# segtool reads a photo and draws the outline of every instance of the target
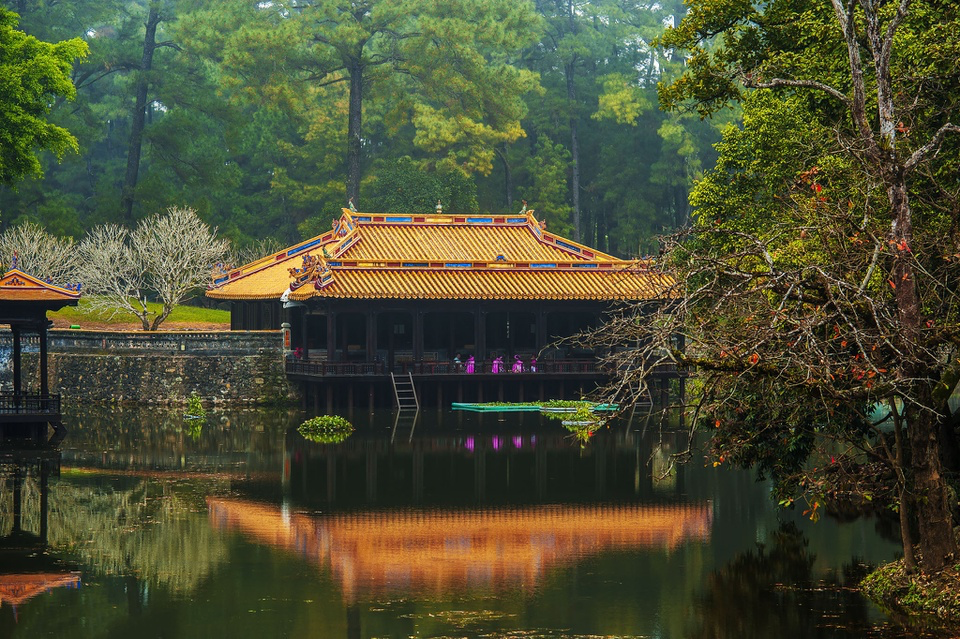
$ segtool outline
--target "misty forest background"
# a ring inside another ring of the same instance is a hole
[[[550,229],[624,258],[657,252],[657,235],[684,225],[689,219],[688,194],[694,179],[715,163],[714,145],[732,112],[703,121],[694,113],[664,113],[657,108],[656,83],[677,77],[684,61],[653,42],[666,25],[676,24],[686,11],[680,0],[647,3],[630,0],[539,0],[529,3],[501,0],[402,0],[258,2],[254,0],[18,0],[1,4],[20,15],[20,29],[49,43],[79,37],[88,43],[90,54],[73,66],[76,100],[55,103],[49,119],[77,136],[80,150],[62,158],[43,153],[43,174],[0,189],[0,230],[30,220],[51,233],[78,238],[96,224],[117,223],[129,226],[172,205],[190,207],[239,247],[271,238],[280,247],[325,231],[352,194],[360,211],[430,212],[440,198],[446,213],[513,213],[525,199]]]

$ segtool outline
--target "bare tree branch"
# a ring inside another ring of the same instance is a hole
[[[929,156],[937,153],[941,144],[948,133],[960,133],[960,126],[951,123],[947,123],[940,127],[929,141],[913,153],[904,165],[905,172],[909,173],[914,169]]]

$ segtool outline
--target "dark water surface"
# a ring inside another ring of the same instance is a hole
[[[414,429],[391,413],[349,415],[359,430],[339,445],[308,443],[296,432],[302,413],[258,411],[211,413],[204,428],[191,428],[176,414],[159,409],[80,412],[69,416],[59,475],[49,479],[47,547],[43,552],[0,554],[0,637],[337,637],[536,638],[625,637],[909,637],[851,588],[870,566],[896,557],[895,531],[874,519],[806,521],[798,512],[777,513],[764,485],[747,474],[705,465],[701,457],[663,477],[669,455],[683,447],[684,432],[635,419],[602,430],[583,448],[556,422],[531,413],[481,414],[448,411],[423,413]],[[22,491],[22,529],[39,531],[40,479],[31,472]],[[0,534],[10,540],[14,519],[10,469],[0,478]]]

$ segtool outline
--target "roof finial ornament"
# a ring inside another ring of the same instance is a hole
[[[19,267],[18,263],[19,261],[18,251],[14,249],[10,267],[12,269],[18,269]]]
[[[436,213],[438,214],[442,214],[443,212],[441,201],[439,198],[437,204],[436,209]]]
[[[527,213],[528,209],[526,200],[521,200],[522,202],[522,208],[519,213],[520,214],[522,215]]]
[[[348,206],[350,211],[353,212],[357,212],[357,210],[355,207],[354,202],[352,197],[350,197],[348,201]]]

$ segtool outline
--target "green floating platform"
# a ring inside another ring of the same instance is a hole
[[[451,403],[451,408],[455,410],[464,410],[478,412],[540,412],[571,413],[576,412],[576,407],[546,407],[536,404],[495,404],[473,403],[455,403]],[[617,409],[619,405],[613,404],[600,404],[592,407],[592,411],[613,411]]]

